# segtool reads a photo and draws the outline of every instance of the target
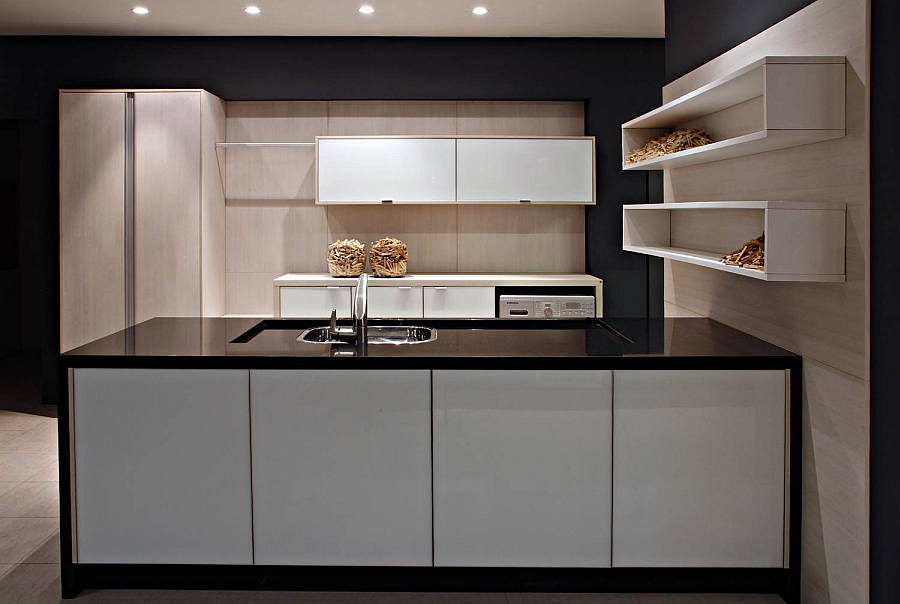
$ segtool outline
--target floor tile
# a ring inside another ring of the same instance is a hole
[[[43,422],[23,432],[15,438],[0,444],[0,453],[32,453],[36,454],[47,453],[58,454],[58,439],[56,422],[50,421],[43,421]]]
[[[0,533],[3,537],[0,541],[0,563],[8,564],[20,562],[41,545],[55,532],[59,530],[59,520],[54,518],[0,518]]]
[[[22,482],[16,487],[0,497],[0,518],[53,518],[59,516],[59,485],[55,482]]]
[[[24,433],[24,430],[0,430],[0,445],[14,439],[15,438]]]
[[[19,564],[0,578],[0,592],[3,604],[58,604],[60,600],[60,583],[58,566],[49,564]]]
[[[27,478],[27,481],[32,482],[59,481],[59,461],[55,461],[45,468],[39,471],[34,475]]]
[[[29,564],[60,564],[60,554],[59,531],[57,531],[43,542],[40,546],[27,556],[23,562]]]
[[[25,480],[51,465],[57,458],[56,454],[10,454],[0,453],[0,482],[5,481],[21,481]]]
[[[0,430],[4,431],[15,430],[27,430],[39,425],[46,423],[47,418],[40,416],[27,414],[4,410],[0,410]]]
[[[18,481],[12,481],[10,482],[0,482],[0,497],[1,497],[13,489],[21,483]]]

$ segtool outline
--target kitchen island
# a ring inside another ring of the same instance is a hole
[[[324,321],[292,320],[156,318],[59,356],[66,391],[60,411],[61,509],[63,595],[73,598],[81,589],[106,587],[454,591],[704,591],[778,593],[795,602],[799,576],[800,357],[710,320],[414,320],[437,331],[436,341],[405,345],[369,345],[362,356],[344,346],[297,341],[301,332]]]

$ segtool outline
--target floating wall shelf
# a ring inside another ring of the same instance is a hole
[[[698,128],[706,130],[716,142],[711,144],[623,166],[624,170],[658,170],[693,165],[827,140],[845,136],[845,97],[846,59],[842,57],[766,57],[622,125],[623,162],[628,152],[641,147],[651,139],[678,128]]]
[[[813,202],[733,201],[627,205],[623,207],[623,250],[675,260],[768,281],[845,282],[845,205]],[[765,271],[723,264],[718,258],[760,234],[765,231]]]

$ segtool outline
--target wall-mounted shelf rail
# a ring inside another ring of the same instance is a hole
[[[765,57],[622,125],[623,170],[659,170],[699,164],[784,148],[803,145],[845,136],[845,97],[846,57],[795,56],[791,57]],[[653,138],[680,128],[705,129],[715,141],[711,144],[629,164],[623,163],[627,153],[641,147]]]
[[[750,201],[705,202],[623,205],[623,250],[684,262],[767,281],[845,282],[845,204],[809,202]],[[718,258],[765,232],[765,267],[763,271],[724,264]]]
[[[216,148],[266,148],[289,147],[316,147],[316,142],[216,142],[215,144]]]

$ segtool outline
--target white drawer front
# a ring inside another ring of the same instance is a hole
[[[495,316],[494,287],[424,287],[424,317],[429,318],[491,318]]]
[[[373,318],[423,318],[423,287],[399,286],[397,287],[368,287],[368,317]]]
[[[281,317],[328,318],[332,310],[336,308],[338,317],[351,317],[351,287],[280,287],[281,307]]]

